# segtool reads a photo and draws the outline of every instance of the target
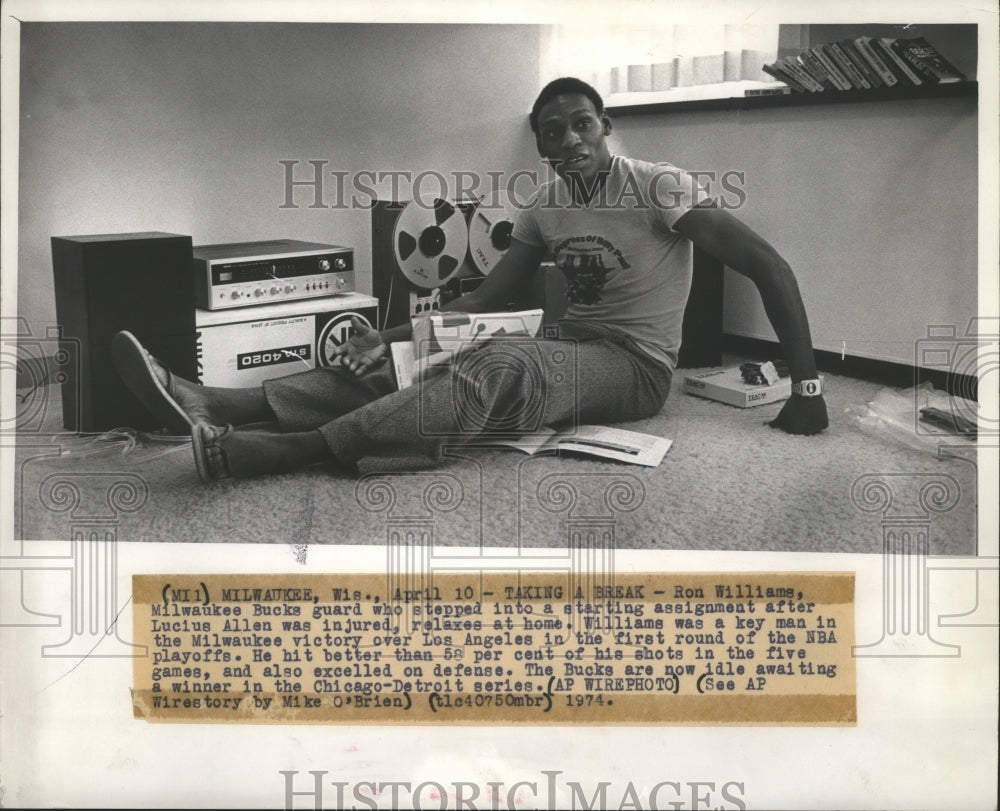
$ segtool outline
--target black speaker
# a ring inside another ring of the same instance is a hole
[[[393,249],[393,234],[395,223],[406,204],[392,201],[376,200],[372,206],[372,294],[379,300],[380,318],[379,330],[406,323],[411,315],[409,299],[411,288],[399,269]]]
[[[78,349],[78,362],[62,384],[63,422],[66,430],[91,433],[125,426],[151,432],[161,427],[124,386],[113,367],[110,349],[112,337],[120,330],[130,330],[157,357],[174,372],[189,379],[197,379],[197,362],[195,346],[195,294],[191,237],[159,232],[51,237],[57,317],[63,340],[71,353]]]

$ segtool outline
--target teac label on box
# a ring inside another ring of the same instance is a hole
[[[315,316],[309,316],[209,326],[201,330],[199,344],[202,384],[212,386],[248,387],[261,384],[264,380],[312,368],[315,364]]]
[[[238,369],[246,369],[299,361],[307,361],[312,357],[311,347],[307,344],[296,346],[286,347],[265,351],[259,351],[237,354],[236,359]]]

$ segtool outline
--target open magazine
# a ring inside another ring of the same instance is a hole
[[[492,338],[537,335],[543,322],[543,309],[513,312],[477,313],[451,312],[436,312],[412,318],[413,330],[412,340],[391,343],[390,353],[398,387],[402,389],[414,384],[431,368],[451,361],[459,353]]]
[[[549,428],[514,439],[499,439],[481,438],[477,443],[500,447],[509,447],[531,455],[544,451],[570,451],[650,467],[658,466],[672,445],[672,440],[647,434],[597,425],[584,425],[562,432]]]

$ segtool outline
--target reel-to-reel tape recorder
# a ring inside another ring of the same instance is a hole
[[[434,309],[451,299],[473,290],[497,264],[509,248],[515,215],[506,192],[496,191],[476,200],[451,201],[439,198],[429,205],[417,202],[375,201],[372,211],[373,294],[379,299],[383,328],[395,326],[424,311]]]

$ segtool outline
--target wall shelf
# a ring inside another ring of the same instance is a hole
[[[814,93],[794,93],[783,95],[737,97],[609,106],[606,111],[613,116],[620,116],[715,110],[751,110],[763,108],[888,101],[973,96],[978,95],[978,81],[966,81],[946,84],[911,86],[902,88],[881,88],[870,90],[825,91]]]

